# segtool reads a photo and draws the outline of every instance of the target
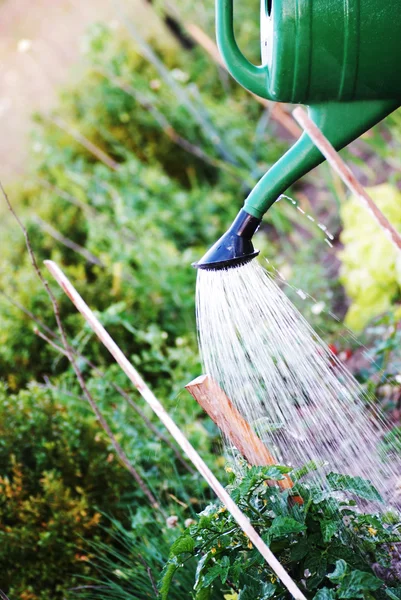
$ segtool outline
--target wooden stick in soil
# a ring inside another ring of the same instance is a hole
[[[234,445],[250,464],[257,466],[276,465],[277,461],[273,456],[265,445],[252,429],[247,421],[242,416],[225,393],[215,381],[209,375],[202,375],[197,378],[185,386],[188,391],[215,423],[223,433]],[[284,479],[276,483],[283,489],[288,489],[293,487],[293,482],[286,474]]]
[[[48,260],[45,264],[51,274],[70,299],[77,309],[83,316],[91,328],[105,346],[148,404],[159,418],[188,457],[234,518],[253,544],[257,548],[272,570],[291,594],[297,600],[306,600],[304,595],[256,531],[246,516],[239,508],[222,485],[184,435],[122,351],[117,345],[56,263]]]
[[[298,107],[293,112],[294,117],[309,136],[313,142],[352,193],[359,199],[365,208],[367,208],[373,217],[385,233],[387,237],[391,240],[398,250],[401,251],[401,236],[384,215],[341,157],[323,133],[309,117],[304,109]]]

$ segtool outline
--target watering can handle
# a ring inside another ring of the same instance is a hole
[[[235,38],[233,22],[234,11],[233,4],[233,0],[216,0],[216,30],[217,42],[220,52],[228,71],[240,85],[260,97],[267,98],[268,69],[267,66],[255,66],[243,55],[238,46]]]

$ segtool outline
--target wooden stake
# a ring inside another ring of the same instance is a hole
[[[329,141],[322,132],[308,116],[305,110],[299,107],[293,111],[293,116],[303,128],[326,159],[352,193],[360,200],[364,207],[368,210],[387,236],[393,243],[400,252],[401,250],[401,236],[384,215],[341,157]]]
[[[73,303],[77,309],[83,316],[91,328],[105,346],[148,404],[159,418],[206,481],[229,511],[253,544],[259,551],[267,563],[290,593],[297,600],[306,600],[305,596],[253,527],[248,518],[239,508],[222,485],[218,480],[169,415],[137,371],[111,337],[60,268],[55,262],[47,260],[45,264],[51,274]]]
[[[225,393],[214,380],[207,375],[202,375],[185,386],[188,391],[206,412],[224,434],[234,445],[250,464],[257,466],[276,465],[277,461],[253,430],[249,424],[242,416]],[[276,483],[283,489],[288,489],[293,487],[293,482],[286,474],[284,479]]]

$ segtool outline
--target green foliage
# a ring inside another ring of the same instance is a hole
[[[177,539],[181,529],[169,529],[164,525],[142,514],[133,517],[130,528],[124,527],[115,519],[107,530],[114,544],[98,543],[92,544],[91,548],[96,557],[93,561],[95,572],[92,578],[87,580],[88,587],[81,591],[80,597],[89,599],[116,600],[130,600],[138,598],[158,598],[157,581],[161,576],[169,551],[172,541]],[[180,579],[172,580],[176,567],[172,561],[164,572],[165,585],[170,589],[169,597],[173,600],[187,600],[191,597],[192,583],[195,572],[195,561],[191,563]],[[163,591],[159,590],[162,597]],[[213,597],[218,600],[218,596]]]
[[[348,598],[384,598],[386,592],[394,594],[401,592],[401,586],[390,588],[372,570],[373,562],[385,568],[390,566],[389,544],[400,540],[397,526],[390,515],[363,514],[357,511],[352,497],[375,501],[381,498],[370,483],[361,479],[332,473],[327,476],[327,490],[310,482],[304,484],[299,479],[292,491],[283,491],[277,486],[271,485],[274,480],[280,480],[286,469],[278,468],[274,474],[272,468],[253,467],[236,477],[228,488],[232,496],[268,545],[308,597],[317,600]],[[289,598],[288,593],[225,508],[218,504],[210,504],[199,516],[197,523],[191,526],[173,545],[161,584],[164,599],[168,599],[168,588],[174,576],[178,578],[185,569],[187,561],[197,557],[198,563],[194,586],[198,593],[205,589],[222,594],[235,594],[236,599],[249,598],[260,600],[271,598]],[[295,503],[290,497],[300,494],[304,504]]]
[[[200,48],[190,52],[156,46],[155,50],[138,38],[141,50],[103,26],[96,26],[86,38],[85,71],[81,84],[64,92],[57,111],[66,128],[38,116],[34,144],[35,158],[31,177],[20,190],[17,209],[28,230],[39,264],[49,257],[60,263],[115,339],[141,372],[204,458],[218,470],[217,431],[181,388],[200,371],[193,318],[195,273],[190,266],[226,228],[259,176],[278,158],[289,142],[279,142],[275,125],[254,99],[217,69]],[[115,599],[156,597],[154,584],[167,561],[160,589],[161,597],[204,600],[221,599],[223,592],[241,600],[285,597],[285,593],[223,508],[212,504],[201,515],[198,523],[176,540],[178,532],[158,523],[135,485],[111,453],[110,445],[89,415],[67,361],[33,332],[32,314],[41,330],[56,329],[50,303],[29,262],[21,232],[10,219],[2,227],[2,266],[0,274],[0,378],[7,382],[0,395],[0,484],[4,498],[0,502],[0,585],[13,598],[47,600],[67,597],[74,586],[85,582],[95,588],[88,597]],[[231,492],[299,583],[305,580],[309,597],[336,598],[345,592],[377,594],[367,555],[386,563],[386,553],[375,550],[393,534],[378,518],[352,516],[352,504],[341,504],[342,515],[351,515],[353,528],[343,527],[336,492],[325,496],[298,484],[306,501],[304,507],[289,506],[286,495],[264,485],[265,479],[279,481],[290,469],[276,467],[252,470],[232,484]],[[127,454],[169,514],[178,514],[180,524],[210,500],[203,483],[182,465],[173,449],[157,436],[122,399],[113,385],[125,388],[127,382],[62,292],[56,291],[67,332],[75,350],[105,371],[100,378],[81,356],[78,361],[90,390],[115,431]],[[281,202],[268,214],[269,241],[261,231],[258,238],[269,256],[274,256],[277,240],[285,247],[292,223],[299,217]],[[310,243],[295,268],[299,287],[304,284],[330,303],[335,282],[327,284],[324,267],[311,268]],[[332,474],[333,489],[374,497],[369,484]],[[246,18],[247,6],[239,6],[242,42],[258,44],[255,28]],[[115,169],[105,165],[72,134],[77,131],[117,163]],[[43,221],[86,251],[86,258],[50,235]],[[53,392],[43,392],[32,382],[46,375],[55,386]],[[336,581],[327,577],[336,570],[338,561],[346,561],[343,579]],[[110,529],[102,527],[103,511],[118,517]],[[354,526],[360,530],[362,549],[355,544]],[[396,588],[386,590],[389,597],[399,597]],[[322,315],[318,325],[330,330]],[[202,9],[208,22],[211,11]]]
[[[63,405],[53,399],[51,394],[44,392],[33,386],[17,395],[11,395],[1,386],[0,399],[0,587],[12,597],[32,600],[64,597],[66,579],[71,586],[79,581],[79,577],[90,572],[89,563],[91,556],[86,543],[101,536],[101,512],[112,507],[114,514],[124,520],[123,499],[127,493],[138,496],[130,476],[111,453],[110,443],[99,430],[92,417],[82,414],[80,419],[73,418]]]
[[[81,293],[160,398],[208,462],[217,464],[213,447],[218,437],[215,427],[200,416],[200,408],[180,390],[200,371],[194,321],[195,272],[189,265],[224,231],[261,168],[262,145],[251,137],[253,119],[262,111],[241,89],[229,101],[229,110],[220,103],[225,94],[216,69],[199,52],[186,56],[171,51],[162,54],[167,64],[165,78],[127,42],[122,43],[102,26],[87,39],[88,68],[84,84],[66,92],[57,111],[69,128],[73,127],[117,161],[118,169],[108,168],[56,124],[39,119],[34,146],[36,157],[31,180],[21,187],[19,199],[12,198],[26,226],[39,264],[48,257],[61,264]],[[67,360],[34,333],[34,325],[51,337],[46,327],[56,333],[55,343],[60,345],[50,302],[30,264],[21,230],[8,218],[3,227],[0,309],[0,378],[7,382],[3,405],[8,406],[18,398],[31,399],[28,418],[22,409],[20,421],[11,410],[7,423],[12,434],[4,433],[1,442],[5,457],[15,455],[15,467],[1,463],[0,476],[11,485],[21,472],[23,513],[15,517],[16,505],[8,505],[23,560],[43,538],[37,562],[27,562],[28,569],[19,568],[20,578],[9,574],[19,564],[11,532],[7,532],[9,553],[5,555],[3,589],[11,595],[21,596],[24,584],[34,599],[65,597],[80,575],[93,575],[93,562],[75,556],[91,556],[85,544],[96,537],[107,545],[111,537],[91,518],[105,511],[125,520],[128,508],[136,515],[144,503],[143,495],[118,464],[110,447],[90,416]],[[173,449],[151,431],[141,417],[129,408],[113,386],[127,387],[127,381],[61,291],[55,290],[70,341],[78,353],[102,368],[104,375],[100,378],[82,357],[78,359],[88,387],[133,463],[169,513],[192,517],[208,496],[204,483],[185,468]],[[185,152],[172,141],[158,117],[162,113],[176,132],[201,152]],[[78,456],[88,457],[84,468],[88,489],[80,499],[76,460],[68,449],[75,442]],[[48,402],[54,407],[59,430],[55,454],[51,427],[43,431]],[[89,259],[50,236],[44,222],[92,255]],[[44,535],[42,522],[57,509],[54,496],[59,502],[52,535]],[[50,392],[39,392],[32,382],[47,376],[55,388]],[[114,78],[119,77],[147,99],[127,93]],[[118,468],[119,476],[110,475],[111,485],[100,474],[103,464],[106,471]],[[81,526],[75,523],[79,510],[88,512]],[[53,554],[53,548],[61,560],[44,560],[44,553]],[[41,576],[34,580],[41,561],[46,565]],[[277,144],[268,153],[267,160],[276,158]],[[189,73],[189,79],[182,83],[182,73]],[[85,425],[85,436],[75,438]],[[197,86],[203,84],[206,90],[200,94]],[[94,483],[88,465],[93,463]],[[25,438],[28,451],[22,453]],[[33,488],[27,497],[27,484]],[[107,447],[106,460],[101,449]]]
[[[342,475],[335,473],[329,473],[327,477],[328,483],[333,491],[346,491],[366,500],[376,502],[374,501],[384,502],[380,495],[371,483],[360,477],[352,477],[348,475]]]
[[[399,252],[370,214],[368,210],[363,207],[357,198],[352,197],[342,206],[341,213],[344,228],[340,238],[345,247],[340,256],[342,261],[341,274],[341,280],[352,302],[346,317],[346,324],[356,331],[361,331],[371,319],[390,309],[399,296],[401,283]],[[395,187],[384,184],[368,190],[373,200],[396,229],[401,230],[401,195]]]

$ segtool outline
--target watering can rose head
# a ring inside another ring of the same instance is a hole
[[[209,250],[197,263],[193,263],[193,267],[205,270],[218,270],[242,265],[250,261],[258,255],[259,251],[254,249],[252,241],[252,237],[259,226],[261,221],[249,214],[245,210],[241,210],[238,214],[235,220],[229,229]]]
[[[336,149],[340,150],[373,126],[401,105],[401,0],[384,0],[379,4],[374,0],[261,0],[261,31],[262,65],[256,66],[249,62],[239,49],[234,35],[233,0],[216,0],[216,26],[218,46],[228,70],[239,83],[253,93],[274,101],[307,104],[310,117]],[[238,218],[244,213],[260,221],[265,213],[287,188],[323,161],[324,157],[304,133],[291,149],[263,176],[246,199]],[[233,237],[236,244],[231,245],[230,238],[235,221],[229,231],[196,266],[200,267],[206,261],[212,269],[240,264],[235,253],[238,239]],[[248,239],[246,255],[251,258],[253,253]],[[221,247],[225,253],[219,258]],[[234,248],[230,256],[229,246]]]

